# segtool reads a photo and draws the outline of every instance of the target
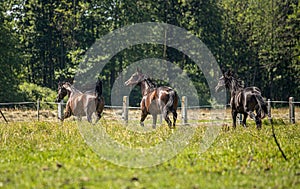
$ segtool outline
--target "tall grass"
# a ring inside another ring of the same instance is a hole
[[[246,129],[239,127],[235,130],[222,129],[217,138],[207,151],[200,153],[200,146],[206,127],[202,126],[196,127],[195,133],[186,148],[174,158],[159,165],[147,168],[139,169],[121,167],[104,160],[95,153],[91,149],[85,142],[80,133],[76,122],[68,121],[62,124],[55,122],[21,122],[5,124],[0,124],[0,188],[136,188],[300,188],[300,124],[290,125],[276,124],[275,129],[278,139],[288,158],[288,162],[283,159],[273,140],[270,126],[265,124],[261,131],[257,131],[253,125]],[[165,140],[173,134],[166,126],[158,127],[155,131],[144,133],[134,132],[112,121],[105,124],[94,126],[97,127],[103,126],[111,137],[125,145],[136,147],[149,147]]]

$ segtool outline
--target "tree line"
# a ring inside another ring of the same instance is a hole
[[[98,39],[110,32],[128,25],[145,22],[158,22],[171,24],[186,29],[204,42],[210,50],[222,68],[234,70],[245,83],[245,86],[255,85],[261,89],[265,97],[273,99],[286,99],[290,96],[299,97],[300,91],[300,45],[299,41],[300,31],[300,5],[298,0],[157,0],[148,1],[134,0],[1,0],[0,5],[0,73],[0,98],[0,102],[22,100],[20,85],[30,83],[55,90],[59,81],[72,79],[76,73],[83,56]],[[106,102],[109,102],[110,90],[119,73],[129,64],[145,58],[160,58],[174,63],[187,72],[198,92],[201,96],[200,103],[208,103],[210,96],[205,78],[201,71],[190,58],[177,50],[163,45],[142,44],[128,48],[114,56],[105,67],[101,74]]]

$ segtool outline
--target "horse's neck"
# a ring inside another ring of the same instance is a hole
[[[233,96],[238,93],[238,92],[243,90],[243,87],[240,86],[238,82],[239,81],[233,80],[231,83],[230,87],[229,85],[229,91],[230,89],[231,96]]]
[[[82,92],[77,89],[73,86],[70,86],[66,89],[68,90],[70,95],[68,96],[74,96],[75,95],[82,94]]]
[[[155,87],[153,84],[148,81],[144,80],[143,82],[142,80],[141,87],[141,91],[143,96],[147,95],[148,93],[152,91]]]

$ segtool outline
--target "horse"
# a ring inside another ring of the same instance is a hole
[[[140,86],[142,95],[142,99],[140,105],[142,113],[141,114],[140,125],[144,127],[144,121],[149,113],[153,118],[153,124],[152,126],[154,130],[156,126],[157,115],[162,114],[170,129],[175,128],[177,117],[177,112],[178,100],[179,98],[175,90],[170,87],[166,86],[156,87],[155,83],[146,75],[142,73],[141,69],[137,69],[137,71],[125,82],[125,86],[132,86],[136,85]],[[168,115],[171,112],[173,115],[173,125]]]
[[[95,91],[94,93],[88,92],[83,93],[77,89],[72,85],[68,82],[63,82],[58,84],[58,95],[56,99],[56,103],[57,102],[61,101],[64,97],[68,95],[68,100],[66,104],[66,109],[62,118],[60,118],[61,120],[62,121],[72,115],[79,117],[80,120],[82,116],[87,116],[87,118],[88,122],[92,123],[92,115],[95,111],[97,117],[95,121],[96,124],[100,119],[104,108],[104,99],[102,95],[102,83],[99,79],[96,84]]]
[[[250,87],[244,88],[240,79],[235,76],[233,72],[230,70],[223,74],[219,79],[217,86],[215,88],[216,92],[218,92],[225,88],[230,91],[231,96],[230,101],[231,110],[233,122],[233,128],[236,128],[236,117],[238,113],[244,114],[243,115],[242,125],[246,128],[246,120],[248,115],[255,121],[257,129],[261,129],[262,123],[261,119],[265,117],[267,113],[267,107],[266,103],[262,97],[260,89],[254,86]],[[254,109],[257,115],[253,114]]]

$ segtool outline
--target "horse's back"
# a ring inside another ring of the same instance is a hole
[[[159,106],[159,98],[157,92],[157,90],[153,90],[145,96],[143,96],[140,106],[141,106],[142,111],[144,111],[152,115],[159,114],[161,113]]]
[[[70,98],[70,105],[74,115],[77,116],[85,116],[87,112],[85,111],[91,111],[96,110],[96,96],[91,94],[84,93],[79,95],[78,95],[74,98]]]
[[[246,87],[244,90],[244,92],[248,92],[257,93],[261,94],[261,90],[257,87],[253,86],[251,87]]]
[[[246,112],[247,111],[253,111],[256,109],[259,102],[258,98],[262,99],[261,92],[261,91],[258,87],[252,86],[254,87],[248,87],[243,89],[240,93],[240,97],[238,101],[236,101],[236,104],[240,104],[235,106],[239,107],[239,109],[242,110],[244,106]]]
[[[169,102],[172,102],[172,108],[176,110],[178,105],[178,96],[176,92],[173,88],[166,86],[161,86],[163,87],[159,87],[158,89],[160,96],[160,100],[162,100],[165,105]]]
[[[164,106],[165,107],[168,103],[169,101],[172,97],[172,108],[176,110],[178,105],[178,97],[176,92],[170,87],[164,86],[162,86],[157,88],[145,96],[144,96],[141,102],[141,109],[145,111],[145,109],[148,113],[153,114],[160,114]]]

